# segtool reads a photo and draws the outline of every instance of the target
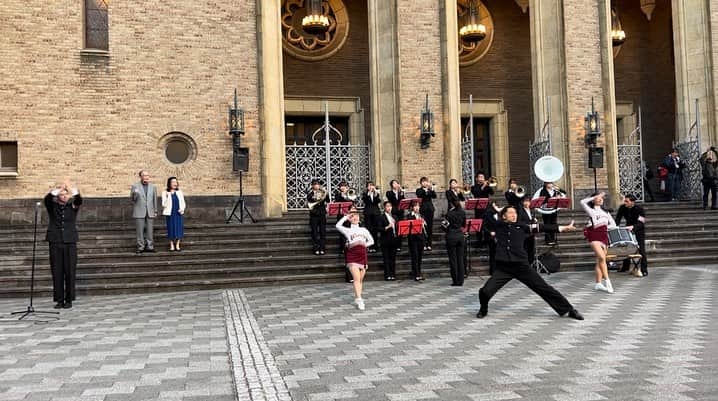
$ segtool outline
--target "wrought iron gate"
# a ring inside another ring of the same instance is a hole
[[[698,200],[702,199],[702,171],[700,163],[701,149],[700,115],[699,100],[695,99],[695,110],[696,116],[694,122],[689,129],[687,136],[684,141],[673,145],[679,152],[680,157],[686,162],[686,168],[682,170],[683,175],[678,199],[685,200]],[[692,135],[695,129],[695,136]]]
[[[286,166],[286,185],[288,209],[306,209],[306,195],[314,178],[320,180],[329,194],[333,197],[333,190],[338,188],[340,182],[345,181],[360,194],[365,188],[370,175],[370,154],[368,145],[361,145],[343,144],[343,133],[329,123],[328,104],[325,101],[325,122],[323,126],[315,131],[312,136],[312,145],[294,143],[285,146]],[[357,198],[361,208],[361,198]]]
[[[461,148],[462,164],[462,175],[463,183],[473,184],[475,175],[474,168],[474,131],[473,108],[473,96],[469,94],[469,122],[466,127],[465,131],[462,136]]]
[[[636,128],[630,133],[625,143],[617,146],[618,150],[619,185],[620,193],[624,195],[634,195],[638,201],[644,201],[644,178],[646,173],[644,167],[642,149],[642,116],[640,106],[638,112],[638,120]]]
[[[551,127],[550,110],[550,100],[547,96],[547,118],[542,128],[539,138],[535,141],[530,142],[529,147],[529,168],[530,172],[529,185],[529,194],[533,195],[533,193],[543,186],[543,182],[534,174],[534,165],[538,159],[544,156],[552,155]]]

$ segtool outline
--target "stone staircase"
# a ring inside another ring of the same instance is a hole
[[[337,233],[332,224],[328,224],[328,254],[323,256],[312,255],[306,214],[292,212],[279,219],[271,219],[248,225],[204,224],[187,222],[182,252],[168,252],[163,228],[156,229],[157,253],[134,256],[134,226],[124,222],[81,224],[77,278],[78,294],[185,290],[331,281],[344,280],[343,257],[338,254],[336,242]],[[647,242],[649,266],[677,266],[708,263],[718,259],[718,212],[703,212],[697,203],[647,203]],[[0,297],[25,296],[29,291],[33,228],[29,225],[0,226]],[[581,235],[581,231],[560,234],[560,245],[552,251],[561,257],[563,271],[592,269],[592,253]],[[443,238],[437,222],[434,236],[434,251],[425,254],[423,268],[426,277],[448,276],[448,264]],[[36,266],[36,290],[41,295],[50,295],[52,286],[43,227],[39,227]],[[410,270],[408,247],[405,241],[397,262],[398,277],[407,277]],[[486,252],[471,248],[471,261],[474,271],[487,271]],[[370,254],[369,280],[382,278],[381,255]],[[560,223],[564,224],[573,219],[581,226],[585,219],[581,211],[563,211],[560,216]],[[547,250],[545,246],[539,246],[539,251]]]

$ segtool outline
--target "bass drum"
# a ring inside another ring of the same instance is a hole
[[[608,244],[608,254],[620,257],[626,257],[629,255],[638,253],[638,244],[635,235],[630,231],[624,228],[608,229],[609,246]]]

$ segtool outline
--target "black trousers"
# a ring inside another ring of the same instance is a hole
[[[528,257],[528,262],[530,266],[534,261],[535,257],[535,255],[536,241],[534,236],[531,235],[526,238],[524,245],[524,247],[527,253]]]
[[[399,213],[394,213],[394,208],[392,211],[392,215],[395,220],[398,231],[398,222],[402,220],[403,220],[404,214],[404,210],[399,210]],[[395,238],[395,245],[396,249],[400,249],[402,245],[403,239],[403,237],[399,237]]]
[[[396,246],[397,241],[393,240],[388,240],[386,241],[382,241],[381,246],[382,255],[384,268],[384,278],[395,277],[396,273],[396,258],[397,250],[396,252],[397,244]]]
[[[325,251],[326,233],[326,215],[310,215],[310,219],[311,235],[313,246],[313,251]]]
[[[559,315],[563,315],[570,311],[573,307],[570,303],[561,293],[544,281],[544,280],[535,270],[528,266],[523,264],[509,264],[498,262],[496,270],[483,287],[479,291],[479,299],[482,306],[487,306],[490,300],[502,287],[513,279],[517,279],[537,294],[553,308]]]
[[[705,209],[708,205],[708,198],[710,193],[711,199],[711,208],[716,208],[717,204],[716,194],[718,186],[714,183],[703,183],[703,200],[702,204]]]
[[[551,224],[553,225],[557,223],[558,217],[558,212],[554,212],[556,213],[542,215],[542,219],[544,224]],[[547,244],[551,242],[556,242],[556,233],[550,232],[545,232],[545,240]]]
[[[458,231],[455,233],[449,232],[446,236],[446,244],[449,261],[450,272],[452,279],[452,284],[457,285],[463,285],[465,275],[464,256],[465,240],[462,232]]]
[[[489,239],[488,243],[489,257],[489,271],[490,275],[494,275],[493,274],[496,269],[496,243],[493,239]]]
[[[371,214],[364,214],[364,223],[367,229],[373,237],[374,243],[373,247],[375,250],[378,246],[379,242],[378,231],[377,227],[379,226],[379,216]]]
[[[411,258],[412,277],[415,278],[421,276],[421,265],[423,254],[423,250],[425,243],[423,235],[411,235],[408,240],[410,256]]]
[[[642,273],[647,273],[647,260],[645,246],[645,232],[642,230],[638,232],[634,232],[637,241],[639,246],[639,254],[641,255],[641,259],[640,264]],[[631,264],[630,258],[628,258],[623,261],[623,269],[629,269]]]
[[[49,246],[50,263],[53,282],[53,298],[55,302],[70,302],[75,300],[75,281],[77,258],[77,250],[76,243],[71,243],[51,242]]]
[[[426,235],[425,246],[430,247],[432,246],[433,230],[433,226],[434,216],[435,212],[432,210],[427,211],[420,211],[421,215],[424,217],[426,225]]]

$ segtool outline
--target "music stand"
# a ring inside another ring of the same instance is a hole
[[[397,223],[397,235],[400,236],[416,235],[424,233],[423,232],[424,219],[410,219],[408,220],[402,220]]]
[[[466,219],[465,226],[461,229],[464,233],[465,245],[465,258],[467,262],[466,265],[466,276],[468,276],[472,271],[471,261],[469,247],[467,239],[469,238],[472,233],[476,233],[480,232],[482,227],[483,221],[482,219]]]
[[[346,215],[353,204],[353,202],[333,202],[328,204],[328,214],[333,216],[340,215]]]
[[[569,208],[570,204],[570,198],[557,198],[553,197],[555,198],[550,198],[547,202],[547,208],[552,209],[564,209]]]
[[[543,204],[546,198],[544,197],[538,197],[536,198],[531,200],[530,206],[529,207],[533,209],[540,208]]]
[[[485,210],[488,206],[489,202],[489,198],[476,198],[472,199],[467,199],[464,206],[465,210]]]

